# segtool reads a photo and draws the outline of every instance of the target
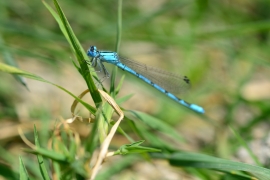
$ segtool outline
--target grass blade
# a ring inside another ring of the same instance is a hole
[[[170,164],[174,166],[189,167],[200,168],[220,170],[229,171],[243,171],[248,172],[254,175],[258,178],[264,180],[270,179],[270,170],[262,167],[247,164],[239,162],[236,162],[219,158],[214,157],[202,154],[186,152],[176,152],[171,155],[167,156],[156,154],[153,154],[154,157],[162,157],[169,160]]]
[[[7,64],[0,63],[0,71],[7,72],[9,73],[21,75],[27,78],[33,79],[36,80],[43,82],[48,83],[55,86],[64,91],[70,95],[74,98],[79,102],[93,114],[96,112],[96,109],[85,102],[70,92],[64,88],[58,85],[48,81],[44,79],[43,78],[31,73],[19,69],[11,66],[5,65]]]
[[[43,156],[41,155],[37,155],[37,157],[39,164],[40,171],[44,180],[50,180],[50,177],[48,171],[47,171]],[[36,147],[40,148],[40,146],[37,130],[35,124],[34,126],[34,131],[35,143]]]
[[[11,54],[8,50],[9,49],[5,48],[5,44],[4,40],[0,34],[0,44],[3,48],[3,58],[5,62],[9,65],[16,67],[18,67],[17,63],[16,62],[13,58]],[[16,75],[13,75],[15,79],[19,82],[28,90],[29,90],[26,82],[24,78],[20,76],[15,74]]]
[[[28,173],[22,160],[20,156],[19,158],[20,164],[20,180],[29,180],[30,179]]]
[[[54,0],[54,4],[56,8],[57,12],[59,16],[56,16],[56,12],[55,14],[51,7],[43,1],[44,4],[52,14],[55,18],[59,25],[63,33],[66,37],[76,55],[78,61],[80,65],[80,72],[84,78],[89,89],[90,94],[91,94],[96,106],[99,106],[102,100],[101,99],[99,92],[98,92],[91,75],[94,71],[89,70],[87,63],[84,61],[88,58],[85,53],[83,49],[75,35],[64,14],[60,6],[56,0]]]

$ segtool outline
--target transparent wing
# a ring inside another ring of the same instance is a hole
[[[188,76],[183,76],[165,71],[157,68],[148,66],[144,64],[139,63],[135,61],[121,57],[119,57],[121,62],[129,67],[138,73],[144,76],[150,80],[154,83],[160,86],[166,90],[172,93],[179,94],[181,94],[188,90],[191,86],[190,81],[187,77]]]

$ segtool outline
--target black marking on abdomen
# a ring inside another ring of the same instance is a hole
[[[190,79],[186,76],[184,76],[183,80],[188,84],[190,84]]]
[[[118,65],[118,66],[121,70],[126,71],[125,69],[127,66],[123,64],[123,68],[122,66],[119,66],[122,64]],[[117,62],[117,64],[118,64],[118,63]]]

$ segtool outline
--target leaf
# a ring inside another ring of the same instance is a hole
[[[18,67],[17,63],[16,62],[13,58],[11,54],[7,48],[6,49],[4,40],[0,34],[0,45],[3,46],[3,51],[2,49],[3,53],[2,51],[4,61],[9,65],[16,67]],[[29,90],[27,86],[27,84],[24,78],[20,76],[16,75],[13,75],[15,79],[19,82],[24,86],[25,86],[26,89]]]
[[[57,152],[49,150],[42,148],[36,148],[35,150],[29,149],[23,149],[24,151],[29,153],[41,155],[51,159],[55,161],[56,161],[60,162],[65,163],[69,162],[69,157],[66,156],[60,153],[55,153]]]
[[[88,87],[90,93],[97,107],[102,101],[100,94],[98,92],[92,77],[92,75],[96,77],[95,71],[93,70],[89,70],[87,63],[84,61],[89,58],[87,56],[75,35],[61,8],[56,0],[54,0],[54,4],[56,8],[58,15],[56,13],[44,0],[43,2],[46,7],[51,13],[55,19],[58,23],[61,30],[65,36],[70,45],[72,49],[75,53],[78,61],[80,65],[80,67],[79,71],[84,78]],[[77,65],[76,68],[78,69]]]
[[[91,106],[76,96],[74,95],[70,92],[64,88],[60,86],[46,80],[41,77],[38,76],[34,74],[30,73],[26,71],[24,71],[14,67],[6,65],[7,64],[0,63],[0,71],[1,71],[14,74],[18,74],[28,78],[36,80],[50,84],[51,84],[64,91],[70,95],[74,98],[79,102],[93,114],[95,114],[95,108]]]
[[[30,179],[28,173],[22,160],[20,156],[19,158],[20,164],[20,180],[26,180]]]
[[[231,127],[230,128],[230,129],[233,133],[242,146],[243,147],[244,147],[249,154],[251,158],[252,158],[254,162],[256,162],[257,165],[262,165],[259,161],[259,160],[256,156],[248,146],[247,144],[238,132]]]
[[[125,75],[123,75],[120,80],[117,87],[116,87],[115,92],[116,96],[118,94],[122,86],[123,82],[125,78]],[[112,82],[113,82],[113,81],[112,80]]]
[[[116,101],[119,105],[120,104],[127,101],[128,100],[133,96],[133,94],[129,94],[129,95],[124,96],[116,99]]]
[[[246,163],[236,162],[232,161],[214,157],[207,155],[200,154],[196,153],[184,152],[177,152],[170,155],[166,156],[158,154],[153,154],[153,157],[162,157],[169,160],[170,164],[174,166],[188,167],[201,168],[209,169],[213,169],[221,171],[230,171],[228,172],[234,171],[232,172],[239,171],[244,171],[248,172],[252,174],[261,180],[269,180],[270,178],[270,170],[265,168],[253,165],[245,164]]]
[[[50,176],[46,168],[44,160],[42,155],[37,155],[37,159],[38,159],[39,166],[43,179],[48,180],[50,180]],[[40,146],[37,130],[35,124],[34,126],[34,131],[35,143],[36,147],[40,148]]]
[[[141,140],[130,144],[122,145],[118,150],[114,152],[114,155],[121,155],[119,154],[123,155],[135,153],[139,153],[154,152],[161,152],[161,150],[159,149],[147,147],[141,146],[139,145],[141,144],[145,141],[143,140]]]
[[[115,162],[113,166],[108,166],[103,168],[100,172],[95,179],[96,180],[105,180],[110,179],[115,175],[120,175],[118,174],[124,171],[122,170],[124,170],[135,164],[141,160],[141,158],[135,155],[127,155],[129,156],[125,156],[125,158],[121,158]]]
[[[147,114],[137,111],[128,111],[132,113],[139,119],[152,128],[156,129],[162,132],[171,137],[177,141],[184,141],[183,137],[182,137],[170,126],[163,121]]]

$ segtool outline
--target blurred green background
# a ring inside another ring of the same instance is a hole
[[[179,145],[179,149],[195,151],[230,159],[235,158],[241,162],[253,163],[231,132],[228,127],[232,126],[242,137],[258,157],[265,167],[269,167],[270,157],[261,151],[270,147],[269,141],[270,93],[270,50],[269,46],[270,14],[270,1],[264,0],[238,0],[234,1],[222,0],[170,0],[141,0],[137,1],[123,1],[123,15],[122,36],[119,54],[137,61],[172,72],[188,76],[191,80],[192,86],[189,92],[178,96],[188,101],[204,107],[206,112],[203,116],[193,113],[174,102],[151,87],[131,76],[119,70],[117,81],[124,73],[126,76],[119,98],[132,93],[133,97],[121,105],[123,108],[142,111],[165,121],[176,129],[186,139],[185,143]],[[21,1],[0,1],[0,38],[1,62],[12,64],[16,62],[21,69],[31,72],[62,86],[77,95],[87,88],[83,80],[71,62],[75,59],[66,40],[59,29],[58,25],[41,1],[25,0]],[[10,75],[0,71],[0,122],[1,162],[14,168],[18,167],[18,155],[22,154],[21,147],[25,146],[18,135],[17,126],[22,127],[29,139],[33,138],[32,133],[32,123],[38,124],[39,130],[42,134],[40,138],[44,140],[50,136],[48,130],[60,116],[66,119],[71,117],[70,109],[73,99],[68,95],[50,85],[27,79],[26,83],[29,91]],[[77,37],[87,51],[90,45],[96,45],[99,49],[115,51],[117,28],[117,1],[96,0],[86,1],[82,0],[78,1],[67,0],[59,2]],[[84,137],[88,134],[85,130],[85,124],[77,124],[78,132]],[[126,141],[119,134],[114,143],[118,145]],[[81,108],[81,114],[87,115],[87,111]],[[109,79],[104,81],[105,86],[109,87]],[[138,173],[147,174],[138,167]],[[111,71],[112,65],[106,65]],[[92,101],[90,97],[84,101]],[[98,74],[101,79],[103,74]]]

